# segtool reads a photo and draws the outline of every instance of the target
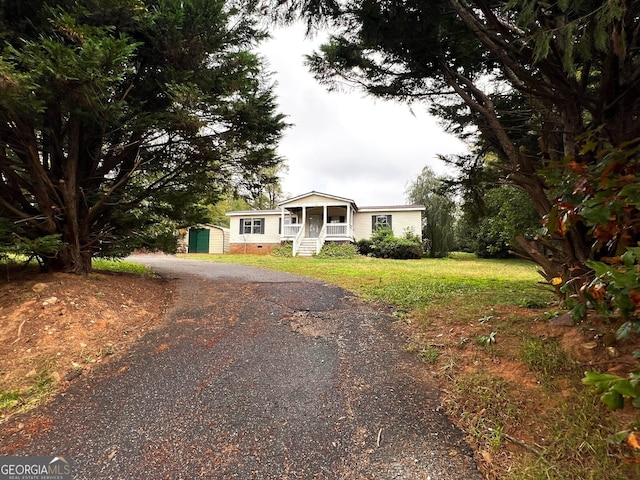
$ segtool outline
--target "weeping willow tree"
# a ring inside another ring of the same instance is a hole
[[[411,182],[407,189],[407,195],[411,203],[425,205],[423,220],[422,236],[426,255],[432,258],[440,258],[446,256],[451,250],[454,244],[455,202],[445,193],[443,180],[435,175],[432,169],[425,166],[415,180]]]

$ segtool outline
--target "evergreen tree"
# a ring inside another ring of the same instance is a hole
[[[120,256],[139,246],[172,248],[174,228],[206,219],[206,204],[213,204],[232,179],[282,162],[273,151],[285,125],[277,112],[271,86],[266,83],[260,59],[250,51],[266,35],[256,27],[256,16],[248,3],[201,0],[7,0],[0,3],[0,30],[4,46],[0,62],[0,216],[20,225],[28,240],[58,234],[62,246],[55,256],[45,258],[46,267],[77,273],[89,272],[93,256]]]

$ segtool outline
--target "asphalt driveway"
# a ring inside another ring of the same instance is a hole
[[[133,258],[165,275],[178,278],[177,303],[161,326],[151,331],[123,357],[75,381],[66,393],[32,415],[49,419],[48,427],[29,437],[20,432],[0,440],[16,444],[15,455],[67,455],[74,460],[74,479],[423,479],[481,479],[462,435],[440,410],[436,385],[417,358],[401,350],[406,341],[394,325],[395,318],[382,308],[362,301],[338,287],[292,275],[243,266],[209,263],[151,255]]]

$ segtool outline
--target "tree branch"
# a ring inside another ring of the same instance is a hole
[[[512,169],[516,169],[519,162],[519,156],[513,144],[497,116],[493,102],[485,93],[475,86],[473,82],[461,74],[456,72],[450,67],[443,63],[442,68],[448,79],[449,84],[470,108],[480,114],[487,122],[494,132],[501,148],[506,158],[511,164]]]

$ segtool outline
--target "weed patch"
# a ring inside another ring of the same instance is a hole
[[[292,257],[293,253],[293,246],[292,242],[285,242],[280,245],[273,248],[271,254],[271,255],[275,257],[279,257],[283,258]]]
[[[52,373],[55,368],[55,362],[47,356],[40,356],[34,360],[34,368],[27,374],[27,386],[18,389],[5,391],[0,391],[0,418],[4,418],[9,412],[16,412],[31,408],[45,401],[55,389],[55,382]]]
[[[121,260],[115,260],[99,258],[94,258],[92,261],[92,268],[97,271],[116,273],[122,273],[131,274],[149,277],[154,277],[155,275],[150,268],[137,263]]]
[[[615,428],[608,413],[595,397],[584,395],[583,390],[572,391],[570,396],[550,413],[553,419],[544,435],[543,457],[540,457],[526,453],[516,471],[510,472],[509,479],[518,480],[547,478],[553,480],[598,480],[602,479],[615,480],[625,480],[638,477],[638,467],[633,458],[621,462],[628,454],[619,446],[612,444],[604,433],[610,429]]]
[[[505,426],[518,421],[522,406],[514,402],[510,392],[510,387],[507,381],[483,372],[474,372],[461,375],[454,379],[449,395],[446,399],[446,405],[450,413],[461,419],[462,426],[486,449],[495,450],[500,444],[501,434]]]
[[[555,379],[561,376],[573,373],[578,373],[575,363],[571,361],[558,342],[555,338],[544,339],[530,337],[523,340],[520,350],[520,357],[524,364],[534,373],[541,384],[549,388],[553,386]]]
[[[441,354],[441,350],[437,347],[427,344],[421,346],[413,343],[406,346],[404,350],[409,352],[416,353],[420,359],[426,363],[432,364],[437,361]]]

